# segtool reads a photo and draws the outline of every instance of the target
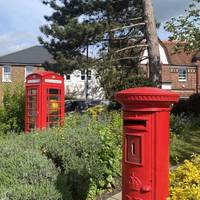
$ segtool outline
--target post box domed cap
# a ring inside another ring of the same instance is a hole
[[[160,89],[161,88],[147,87],[138,87],[136,88],[128,88],[130,89],[120,91],[115,94],[115,99],[121,103],[123,104],[124,103],[132,101],[135,102],[167,102],[174,103],[178,101],[179,100],[179,96],[177,93],[166,90]]]

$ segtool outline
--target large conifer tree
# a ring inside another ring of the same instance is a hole
[[[44,16],[48,23],[48,24],[41,27],[41,31],[47,38],[39,38],[40,43],[45,46],[54,57],[58,63],[57,67],[53,66],[53,70],[64,73],[66,72],[70,72],[76,69],[81,69],[95,66],[99,76],[101,85],[106,91],[106,95],[110,97],[115,89],[116,85],[123,86],[125,78],[129,77],[131,73],[138,74],[139,72],[137,67],[143,46],[141,42],[144,44],[144,30],[142,0],[58,0],[45,0],[42,2],[55,10],[51,16]],[[83,54],[88,46],[86,45],[98,47],[96,51],[96,59],[89,59],[90,63]],[[126,82],[130,87],[130,82],[126,78]]]
[[[44,16],[48,23],[48,24],[41,27],[42,33],[47,36],[47,39],[39,37],[39,40],[53,55],[56,60],[64,64],[69,69],[73,69],[77,67],[77,62],[81,61],[82,62],[84,58],[82,55],[88,45],[100,45],[101,47],[97,53],[100,56],[106,48],[110,53],[111,48],[119,44],[118,40],[114,40],[114,38],[124,38],[125,35],[129,35],[129,39],[134,33],[136,28],[138,33],[138,28],[128,27],[122,30],[118,29],[115,31],[111,31],[112,29],[126,25],[127,26],[131,24],[133,18],[141,17],[141,10],[140,1],[136,0],[128,1],[130,0],[117,0],[119,1],[111,0],[66,0],[46,0],[42,2],[55,10],[51,16]],[[122,48],[124,41],[120,40]]]

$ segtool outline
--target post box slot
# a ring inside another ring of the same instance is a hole
[[[146,120],[126,120],[125,118],[124,122],[124,126],[137,126],[141,127],[146,128],[147,124]]]
[[[141,136],[127,135],[126,138],[127,141],[126,142],[127,146],[126,159],[128,162],[132,162],[134,164],[141,164],[142,162],[142,147],[141,149],[142,143],[141,145],[142,141]]]

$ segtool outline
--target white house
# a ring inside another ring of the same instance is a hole
[[[86,70],[80,70],[82,71],[76,70],[73,73],[69,74],[67,74],[64,76],[65,80],[65,93],[69,98],[84,99],[94,99],[92,100],[103,99],[104,97],[104,93],[102,88],[100,88],[98,80],[96,77],[95,70],[88,70],[88,73],[87,72]]]

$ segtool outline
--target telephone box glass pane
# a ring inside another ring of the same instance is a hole
[[[141,141],[141,136],[127,135],[126,137],[127,143],[126,141],[127,146],[126,159],[129,163],[130,162],[137,164],[141,164],[142,160],[142,155],[141,144],[142,146]]]
[[[58,95],[59,94],[59,90],[57,89],[49,89],[49,94],[57,94]]]
[[[28,92],[29,95],[36,95],[37,90],[35,89],[29,89]]]

